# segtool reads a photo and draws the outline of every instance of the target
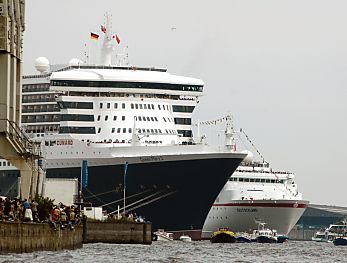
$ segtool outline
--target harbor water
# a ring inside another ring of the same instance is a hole
[[[49,251],[19,254],[12,254],[0,255],[0,262],[63,262],[119,262],[123,263],[130,262],[159,262],[163,263],[168,262],[244,262],[274,262],[278,263],[283,262],[347,262],[347,247],[343,247],[335,246],[331,243],[321,243],[308,241],[304,242],[289,241],[283,244],[259,244],[255,243],[245,244],[213,244],[208,241],[185,242],[179,241],[168,242],[157,241],[150,245],[126,245],[97,243],[84,245],[82,249],[58,251],[57,252]]]

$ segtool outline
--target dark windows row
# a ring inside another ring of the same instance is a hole
[[[119,104],[120,104],[119,107],[120,108],[125,109],[125,103],[120,103]],[[111,103],[105,103],[106,104],[106,108],[109,109],[111,108]],[[118,109],[118,103],[116,103],[114,103],[113,106],[114,109]],[[100,102],[99,104],[99,108],[102,109],[104,104],[104,103]]]
[[[183,137],[192,137],[192,131],[190,130],[177,130],[178,134],[179,134]]]
[[[72,114],[63,114],[61,118],[62,121],[94,121],[94,115],[88,115]]]
[[[93,109],[93,103],[91,102],[58,102],[59,107],[62,109],[70,109],[68,108],[77,109]]]
[[[142,134],[164,134],[162,133],[171,134],[176,134],[178,133],[174,130],[169,129],[165,129],[165,132],[160,129],[149,129],[137,128],[137,133]],[[132,133],[132,128],[112,128],[111,133]],[[99,128],[98,131],[99,134],[101,132],[101,128]]]
[[[72,127],[68,126],[66,127],[60,127],[59,132],[60,133],[65,133],[82,134],[95,134],[95,127]]]
[[[154,110],[154,104],[143,104],[131,103],[131,109],[150,109]]]
[[[149,89],[173,90],[185,91],[189,91],[202,92],[204,87],[200,85],[185,85],[179,84],[161,83],[139,82],[131,82],[109,81],[93,81],[71,80],[51,80],[51,86],[60,86],[83,87],[97,87],[118,88]]]
[[[46,114],[44,115],[22,115],[22,123],[27,123],[44,122],[59,122],[61,119],[61,115],[59,114]]]
[[[175,124],[180,125],[191,125],[191,118],[174,118],[175,122]]]
[[[22,91],[23,93],[28,92],[34,92],[49,91],[49,88],[50,84],[48,83],[44,84],[23,84],[22,87]]]
[[[55,102],[55,94],[49,93],[51,94],[43,94],[27,95],[23,95],[22,98],[22,103],[26,103],[41,102]]]
[[[44,104],[42,105],[23,105],[22,108],[22,112],[24,113],[41,112],[59,112],[60,110],[57,104]]]
[[[157,117],[140,116],[136,116],[135,119],[136,117],[136,121],[154,121],[158,122],[158,121]]]
[[[230,181],[239,182],[252,182],[269,183],[279,183],[283,184],[284,182],[284,180],[271,179],[257,178],[242,178],[232,177],[228,180]]]
[[[57,132],[59,129],[59,125],[57,124],[58,125],[51,124],[53,125],[28,125],[24,127],[26,133],[42,133]]]
[[[173,108],[173,112],[183,112],[192,113],[195,107],[193,106],[187,106],[177,105],[173,105],[172,108]]]

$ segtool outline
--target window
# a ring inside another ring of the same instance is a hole
[[[164,116],[163,118],[166,123],[166,120]]]
[[[154,106],[155,105],[151,104],[151,108],[154,110]]]
[[[122,121],[125,121],[125,116],[122,116]]]
[[[138,117],[139,121],[142,121],[142,117],[140,116]]]
[[[142,129],[142,133],[145,133],[147,131],[144,129]]]
[[[123,128],[123,133],[126,133],[126,128]]]
[[[110,132],[114,133],[115,132],[115,128],[112,128],[112,131]]]
[[[139,104],[139,108],[142,109],[143,109],[143,105],[141,104]]]
[[[255,180],[251,178],[250,177],[250,182],[254,182]]]
[[[101,131],[101,128],[98,128],[98,133],[102,132]]]
[[[158,123],[158,121],[157,117],[154,117],[155,121],[157,121]]]
[[[150,121],[150,117],[147,117],[147,121]]]
[[[101,115],[98,115],[97,121],[100,121]]]
[[[108,119],[108,115],[105,116],[105,121],[109,120]]]
[[[135,104],[135,109],[138,109],[138,104]]]
[[[151,133],[154,133],[154,131],[155,130],[151,129]]]
[[[152,117],[150,117],[151,121],[154,121],[154,118]]]
[[[117,133],[120,133],[121,132],[121,128],[118,128],[117,131]]]
[[[150,130],[148,129],[146,129],[147,133],[150,133]]]
[[[159,133],[162,133],[161,129],[158,129]]]
[[[128,128],[128,132],[131,133],[132,133],[132,128]]]
[[[146,121],[146,117],[143,116],[143,121]]]
[[[114,103],[114,108],[117,109],[118,107],[118,103]]]
[[[148,109],[151,109],[151,105],[149,103],[148,105]]]
[[[134,105],[135,104],[131,103],[131,109],[134,109]]]
[[[110,103],[107,103],[107,107],[109,110],[110,106]]]
[[[144,109],[147,109],[147,105],[145,103],[144,105]]]
[[[103,103],[100,103],[99,108],[102,109],[103,107]]]
[[[122,109],[125,109],[125,103],[122,103]]]
[[[158,104],[158,109],[161,110],[160,104],[159,106]]]
[[[158,130],[157,129],[153,130],[156,132],[154,133],[158,133]]]
[[[117,120],[117,116],[113,116],[113,120],[116,121]]]

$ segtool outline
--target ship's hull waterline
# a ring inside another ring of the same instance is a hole
[[[127,210],[146,217],[152,223],[153,230],[160,228],[167,230],[202,229],[204,221],[214,201],[218,194],[244,157],[244,154],[226,153],[220,153],[208,154],[185,154],[173,156],[156,158],[152,157],[138,157],[126,158],[129,163],[126,175],[126,204]],[[88,165],[88,185],[83,191],[85,202],[90,202],[95,206],[101,206],[109,212],[115,211],[119,205],[123,206],[124,163],[119,164],[119,158],[115,158],[115,164],[99,165]],[[62,178],[80,178],[81,167],[64,167],[62,160],[49,160],[53,163],[60,163],[59,167],[47,168],[47,177]]]
[[[244,232],[257,229],[259,221],[266,222],[268,228],[272,229],[276,229],[278,233],[287,235],[299,219],[306,209],[308,203],[307,201],[279,200],[241,200],[239,201],[235,201],[225,204],[212,205],[213,206],[204,225],[202,235],[203,238],[210,238],[211,234],[219,227],[223,226],[237,232]]]

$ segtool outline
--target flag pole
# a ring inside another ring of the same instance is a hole
[[[129,162],[125,161],[124,170],[124,174],[123,181],[124,179],[123,186],[124,184],[123,189],[123,211],[125,217],[126,207],[125,209],[126,205],[126,178],[128,163]]]

